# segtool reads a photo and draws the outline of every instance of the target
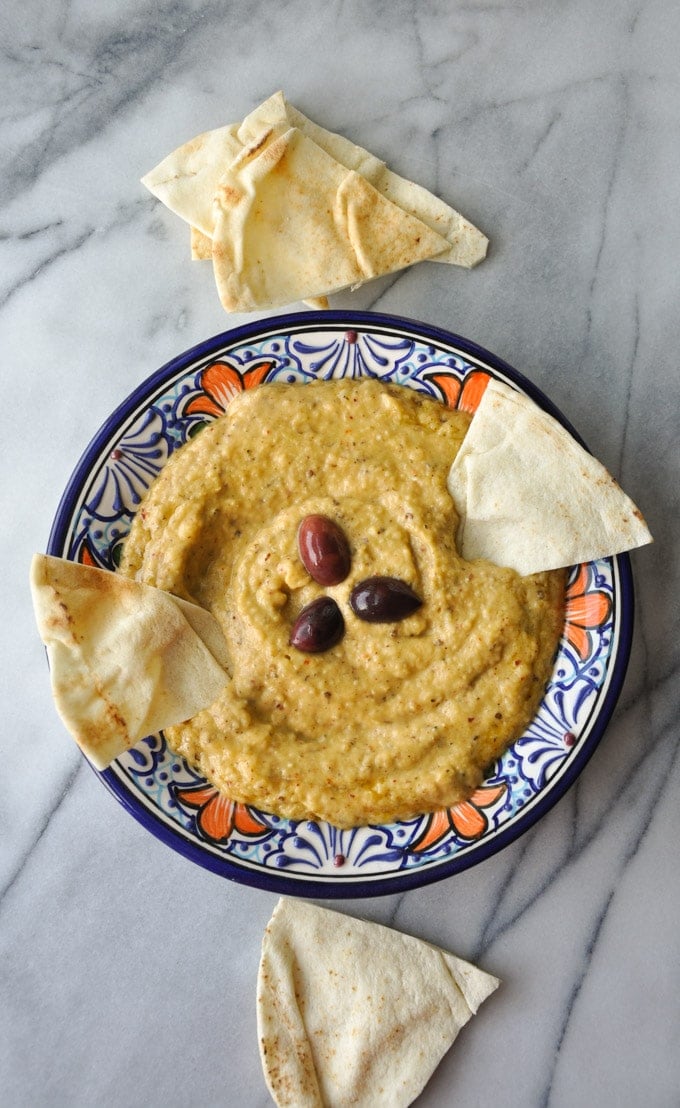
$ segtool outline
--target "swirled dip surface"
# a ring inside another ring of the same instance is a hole
[[[392,821],[452,804],[469,795],[483,779],[485,769],[523,730],[535,713],[546,684],[562,626],[563,573],[523,576],[483,561],[464,562],[455,548],[457,517],[445,481],[471,418],[405,388],[342,380],[298,386],[265,385],[238,396],[222,416],[174,454],[148,492],[126,542],[121,571],[210,608],[223,626],[231,658],[229,681],[213,706],[166,733],[170,745],[231,798],[289,818],[320,818],[340,826]],[[299,559],[296,538],[301,519],[315,513],[330,517],[343,528],[351,549],[351,571],[341,584],[325,588],[313,581]],[[376,573],[401,578],[424,600],[421,609],[399,623],[369,624],[355,617],[347,601],[353,585]],[[291,627],[302,608],[320,595],[332,595],[343,612],[347,629],[341,641],[326,653],[308,655],[288,645]]]

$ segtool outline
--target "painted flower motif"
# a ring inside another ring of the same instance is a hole
[[[293,363],[297,364],[305,377],[327,380],[333,378],[358,378],[364,376],[391,379],[408,360],[414,350],[414,341],[403,336],[374,335],[370,333],[349,330],[343,333],[321,332],[317,334],[307,334],[304,339],[297,337],[291,339],[288,353]]]
[[[77,560],[82,564],[89,567],[100,568],[105,568],[102,564],[101,559],[97,558],[93,547],[86,536],[79,551]]]
[[[195,786],[175,787],[173,791],[175,799],[186,808],[197,810],[196,825],[201,836],[206,840],[217,843],[225,843],[234,831],[242,835],[252,837],[267,833],[271,830],[256,818],[251,809],[242,803],[235,802],[226,797],[215,787],[209,784]]]
[[[565,621],[565,639],[577,654],[581,661],[585,662],[593,652],[595,641],[592,633],[602,628],[611,616],[612,606],[611,596],[602,589],[588,589],[592,582],[592,571],[586,562],[576,568],[575,575],[568,585],[566,592]]]
[[[192,397],[185,409],[185,414],[218,417],[224,413],[228,405],[237,394],[260,384],[276,363],[270,359],[253,363],[245,371],[225,359],[211,364],[200,373],[199,380],[200,394]]]
[[[115,527],[106,531],[90,528],[80,536],[78,543],[71,548],[68,557],[86,566],[112,571],[116,570],[120,563],[125,536],[127,532]]]
[[[171,452],[171,441],[168,432],[166,419],[162,411],[152,406],[138,418],[129,430],[122,436],[117,445],[104,460],[85,504],[86,510],[96,519],[102,522],[113,522],[125,513],[135,511],[149,486],[167,462]]]
[[[491,377],[488,373],[481,370],[472,370],[465,375],[464,381],[454,374],[443,372],[436,372],[428,375],[427,380],[435,384],[442,396],[447,406],[474,413],[477,409]]]
[[[489,822],[484,810],[493,806],[507,792],[507,784],[503,782],[496,785],[482,785],[466,800],[452,807],[435,811],[429,815],[423,831],[410,845],[409,850],[419,853],[429,850],[451,832],[461,838],[471,842],[480,839],[489,828]]]

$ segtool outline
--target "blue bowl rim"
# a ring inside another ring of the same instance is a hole
[[[433,866],[397,872],[394,876],[377,880],[352,878],[345,883],[341,876],[325,882],[298,873],[295,877],[262,870],[253,870],[199,848],[138,803],[109,769],[94,772],[130,815],[162,842],[191,861],[224,878],[274,893],[320,899],[355,899],[384,896],[423,887],[469,869],[506,848],[533,827],[563,797],[583,771],[606,731],[623,687],[631,651],[634,622],[634,586],[629,554],[615,555],[621,593],[618,647],[607,689],[593,727],[558,781],[522,816],[488,840],[483,839],[472,849]],[[452,346],[509,378],[568,430],[583,447],[586,443],[553,402],[541,390],[511,365],[475,342],[440,327],[404,317],[367,311],[330,310],[297,312],[259,319],[216,334],[181,352],[147,377],[119,404],[100,427],[81,456],[60,499],[47,543],[47,553],[62,555],[74,503],[101,449],[123,420],[161,385],[191,364],[228,345],[240,344],[274,328],[281,330],[343,325],[348,329],[391,328],[446,346]]]

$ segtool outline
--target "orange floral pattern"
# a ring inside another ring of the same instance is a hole
[[[594,647],[594,638],[592,633],[603,627],[612,614],[612,598],[604,589],[591,589],[591,572],[587,563],[577,567],[575,578],[569,584],[566,591],[565,614],[565,628],[564,637],[582,661],[586,661],[592,654]]]
[[[428,380],[434,383],[440,391],[447,406],[451,408],[457,408],[473,414],[477,409],[491,377],[488,373],[481,370],[470,370],[461,383],[460,378],[448,373],[433,373],[428,376]]]
[[[410,850],[420,853],[431,849],[451,832],[461,838],[471,842],[480,839],[489,828],[489,822],[484,810],[494,805],[507,792],[507,783],[481,785],[468,799],[452,807],[438,810],[429,815],[424,829],[410,846]]]
[[[81,548],[79,554],[79,561],[84,565],[91,567],[98,567],[99,563],[96,561],[94,556],[86,539]]]
[[[202,371],[199,378],[202,393],[192,398],[186,406],[185,414],[215,417],[222,415],[230,402],[237,394],[260,384],[276,363],[271,360],[265,360],[251,364],[247,370],[242,371],[226,359],[211,364]]]
[[[560,796],[560,768],[575,755],[578,768],[582,719],[591,719],[607,686],[605,678],[619,649],[614,631],[629,619],[625,588],[621,596],[614,567],[603,563],[573,567],[568,577],[564,631],[553,684],[536,727],[515,744],[506,764],[462,803],[394,826],[363,827],[341,832],[322,823],[285,821],[229,799],[185,765],[170,751],[161,732],[123,757],[115,774],[107,772],[109,784],[126,805],[163,814],[161,838],[171,843],[176,826],[198,861],[208,850],[212,867],[217,857],[231,878],[245,858],[252,870],[311,876],[317,869],[345,879],[363,876],[369,884],[373,867],[397,875],[422,869],[427,875],[441,865],[446,873],[465,867],[491,842],[520,816],[527,800],[554,789]],[[66,555],[89,565],[113,568],[142,491],[177,447],[210,421],[222,415],[237,395],[265,381],[299,382],[332,377],[372,376],[403,383],[438,397],[449,407],[475,413],[492,375],[482,367],[494,364],[491,354],[483,362],[471,363],[463,350],[453,358],[451,349],[406,333],[354,330],[319,334],[316,319],[311,328],[276,334],[248,332],[242,341],[204,346],[162,385],[141,414],[130,405],[119,420],[117,441],[108,432],[81,472],[57,520]],[[462,851],[462,866],[454,859]],[[126,421],[134,414],[132,430]]]
[[[245,805],[231,800],[225,796],[214,786],[207,784],[203,785],[174,788],[174,795],[177,801],[186,808],[197,810],[196,825],[203,838],[216,843],[225,843],[234,831],[246,836],[257,836],[268,832],[269,828],[256,817],[251,809]]]

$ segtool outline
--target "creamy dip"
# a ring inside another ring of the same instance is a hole
[[[121,571],[209,608],[221,623],[230,652],[230,677],[216,703],[190,720],[166,731],[168,743],[232,799],[290,818],[319,818],[341,827],[406,818],[461,801],[478,786],[490,764],[523,731],[535,713],[549,676],[563,621],[564,575],[559,571],[526,577],[484,561],[464,562],[455,549],[456,513],[445,479],[471,419],[409,389],[368,381],[341,380],[303,385],[264,385],[239,395],[222,416],[174,454],[148,492],[125,545]],[[342,584],[323,587],[311,579],[297,552],[297,532],[302,518],[322,514],[340,525],[350,545],[351,569]],[[410,585],[424,603],[415,613],[397,623],[369,624],[355,617],[347,601],[353,586],[371,575],[390,575]],[[327,652],[310,655],[289,645],[290,630],[303,607],[322,594],[335,598],[345,619],[345,636]]]

